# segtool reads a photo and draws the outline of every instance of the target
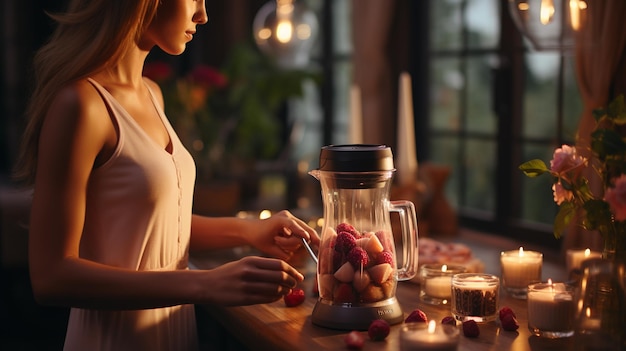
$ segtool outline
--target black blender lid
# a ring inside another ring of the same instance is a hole
[[[322,147],[320,154],[320,171],[339,172],[366,172],[389,171],[394,171],[393,157],[391,148],[385,145],[363,144],[346,144],[344,145],[330,145]]]

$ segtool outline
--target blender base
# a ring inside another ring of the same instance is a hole
[[[386,320],[391,325],[402,322],[404,318],[403,312],[396,298],[393,297],[389,299],[365,306],[334,305],[319,299],[312,312],[312,323],[319,326],[333,329],[346,330],[367,330],[372,321],[378,319]]]

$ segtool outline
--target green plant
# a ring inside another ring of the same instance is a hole
[[[623,95],[619,95],[604,108],[594,110],[594,117],[596,121],[596,127],[591,134],[589,157],[583,156],[576,147],[565,145],[556,149],[549,169],[542,160],[535,159],[524,163],[519,167],[527,176],[534,177],[544,174],[549,174],[553,180],[552,188],[555,201],[560,207],[554,222],[554,237],[559,238],[576,214],[581,211],[581,226],[589,230],[597,230],[604,237],[604,241],[615,239],[609,236],[617,235],[619,240],[623,241],[626,234],[626,140],[623,136],[626,124],[626,109]],[[602,193],[594,194],[591,189],[589,179],[583,173],[588,166],[594,170],[602,184]]]

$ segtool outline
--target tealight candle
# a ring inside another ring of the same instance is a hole
[[[595,258],[601,258],[602,256],[601,252],[592,251],[588,248],[584,250],[575,250],[571,249],[566,251],[566,261],[567,271],[570,272],[574,270],[580,270],[583,262]]]
[[[473,273],[462,273],[453,275],[452,284],[451,311],[455,318],[460,321],[473,320],[480,323],[495,320],[496,316],[498,303],[500,282],[498,277],[494,275]]]
[[[528,328],[534,335],[552,338],[559,338],[572,336],[574,333],[573,320],[574,322],[575,306],[573,296],[574,288],[563,283],[554,283],[550,280],[546,283],[538,283],[529,285],[528,296]]]
[[[501,258],[500,256],[502,275],[502,284],[505,290],[515,298],[525,299],[529,284],[536,283],[541,281],[543,254],[533,251],[524,251],[521,246],[518,250],[514,250],[501,252]]]
[[[410,323],[403,325],[400,331],[400,351],[453,351],[457,350],[459,341],[459,330],[455,327],[448,325],[439,325],[432,319],[428,324],[422,323]]]
[[[420,292],[420,299],[425,302],[433,305],[448,304],[451,296],[451,283],[453,274],[464,273],[466,270],[464,266],[458,265],[434,264],[425,264],[420,267],[420,283],[421,287]]]

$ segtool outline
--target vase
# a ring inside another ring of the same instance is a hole
[[[581,283],[578,287],[576,296],[575,343],[576,347],[573,351],[602,350],[626,350],[626,336],[623,331],[626,327],[626,301],[624,269],[624,264],[604,259],[586,261]]]
[[[603,258],[618,263],[626,263],[626,223],[623,221],[613,221],[611,226],[605,231],[601,233],[604,244],[602,255]]]

